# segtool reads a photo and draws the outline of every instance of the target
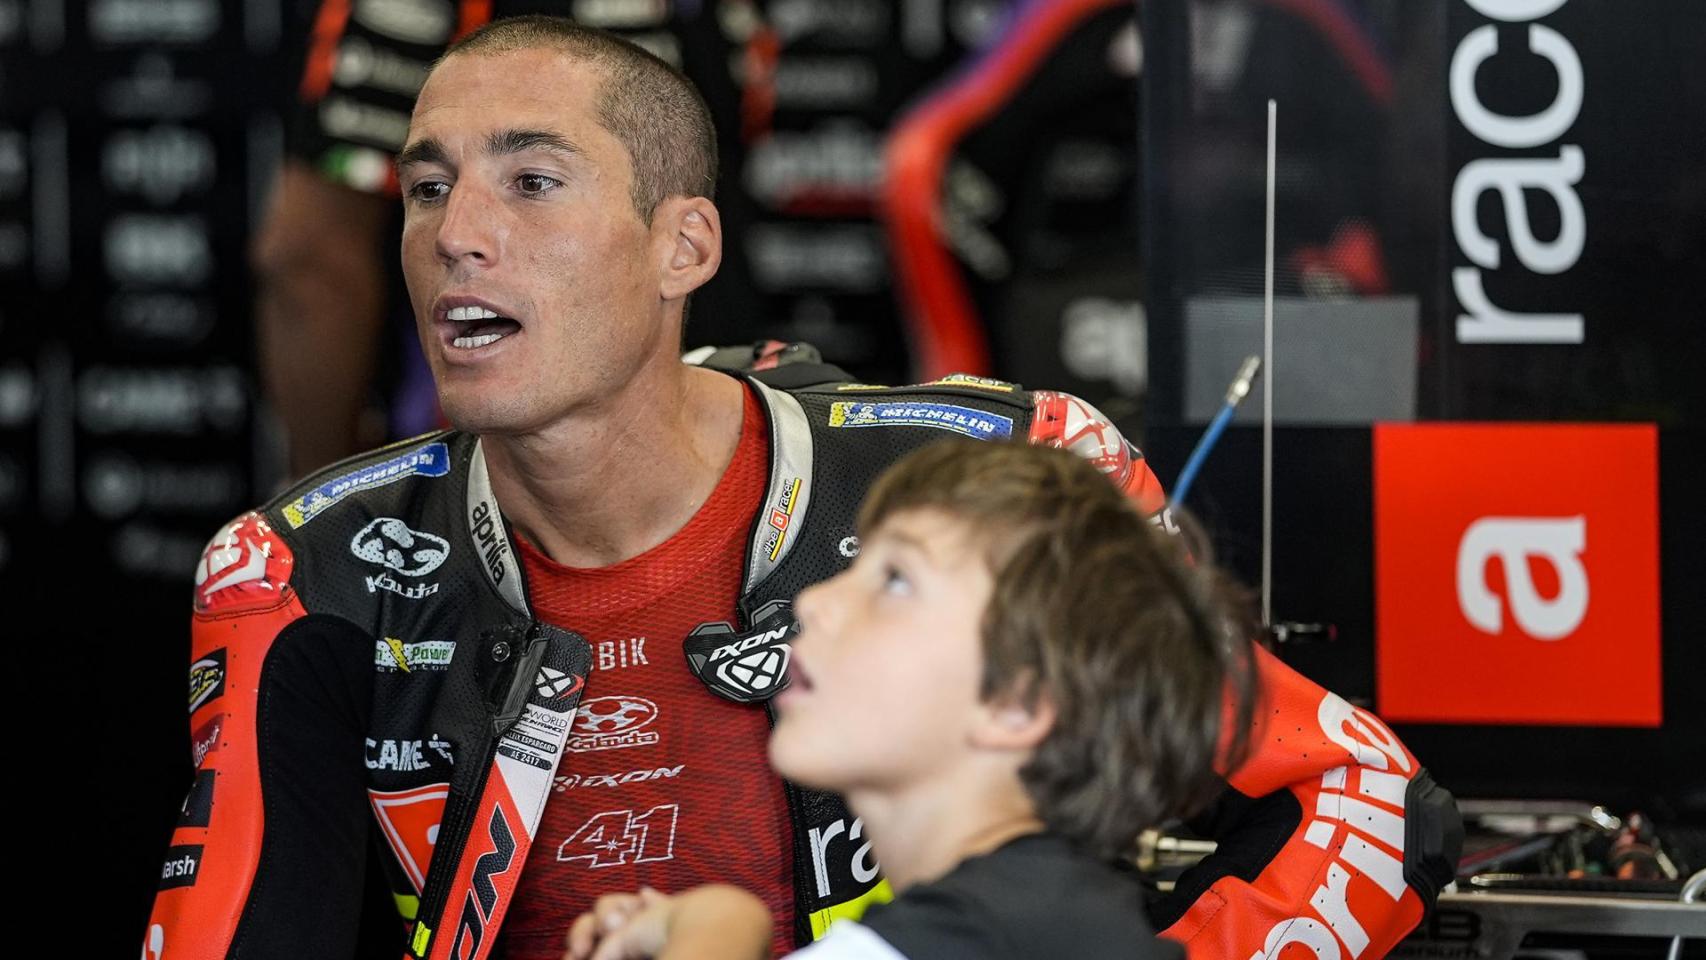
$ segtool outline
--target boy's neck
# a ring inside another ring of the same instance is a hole
[[[1019,836],[1040,832],[1045,828],[1029,798],[1015,781],[1009,789],[990,789],[988,783],[968,791],[966,783],[947,780],[907,790],[903,796],[887,791],[850,791],[847,798],[851,810],[860,817],[882,871],[898,895],[912,885],[938,880],[968,858],[994,851]]]

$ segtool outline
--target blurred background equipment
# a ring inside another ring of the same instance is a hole
[[[1313,679],[1380,713],[1459,798],[1515,798],[1527,821],[1479,814],[1459,896],[1584,897],[1665,884],[1635,898],[1672,901],[1702,860],[1698,832],[1706,822],[1706,683],[1698,463],[1706,462],[1706,410],[1696,368],[1706,346],[1706,4],[1645,0],[473,0],[0,0],[0,597],[13,617],[15,703],[52,699],[45,772],[75,852],[49,830],[24,860],[53,891],[86,890],[94,864],[107,901],[79,947],[100,955],[132,952],[190,769],[181,696],[190,582],[203,542],[230,517],[316,465],[439,422],[396,267],[396,206],[389,164],[425,68],[447,40],[492,16],[549,10],[621,32],[682,67],[704,88],[722,138],[725,269],[693,303],[690,346],[804,341],[871,383],[969,374],[1076,392],[1118,422],[1169,484],[1223,407],[1227,377],[1261,342],[1264,102],[1283,104],[1276,182],[1273,600],[1278,654]],[[1260,396],[1241,404],[1186,492],[1224,559],[1255,583],[1260,553]],[[1669,938],[1625,948],[1573,932],[1493,949],[1446,909],[1426,921],[1420,956],[1496,956],[1662,956]],[[1619,812],[1617,825],[1534,812],[1555,798]]]

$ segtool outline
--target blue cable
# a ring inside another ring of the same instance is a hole
[[[1183,503],[1208,455],[1231,420],[1238,405],[1248,393],[1260,367],[1259,357],[1251,356],[1245,360],[1226,394],[1224,404],[1212,420],[1190,455],[1174,486],[1169,506]]]
[[[1172,503],[1176,505],[1183,502],[1208,455],[1234,414],[1237,404],[1229,402],[1222,406],[1193,450],[1175,484],[1172,493]]]

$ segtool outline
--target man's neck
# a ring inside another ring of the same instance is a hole
[[[1017,837],[1045,829],[1026,793],[1014,777],[982,776],[991,772],[986,770],[965,775],[945,776],[905,791],[850,791],[847,796],[849,807],[860,817],[885,876],[897,893],[915,884],[936,881],[968,858],[992,852]]]
[[[524,434],[484,435],[481,441],[496,499],[518,531],[555,562],[574,567],[605,567],[644,553],[681,529],[712,493],[738,446],[744,411],[744,385],[729,376],[672,361],[641,372],[616,394],[578,410],[542,430]]]

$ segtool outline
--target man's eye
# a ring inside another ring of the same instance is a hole
[[[409,189],[408,194],[411,199],[421,202],[431,202],[443,199],[448,192],[450,185],[437,181],[423,181],[416,184]]]
[[[542,195],[562,184],[553,178],[539,174],[523,174],[515,178],[515,183],[519,192],[525,195]]]

